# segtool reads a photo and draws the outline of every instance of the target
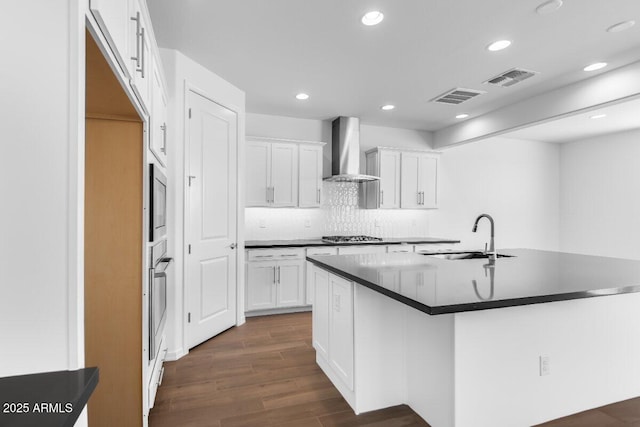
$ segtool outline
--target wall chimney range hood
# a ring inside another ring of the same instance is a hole
[[[360,156],[360,133],[359,118],[351,117],[338,117],[332,123],[332,176],[324,179],[327,181],[336,182],[366,182],[379,180],[379,177],[361,174],[359,166]]]

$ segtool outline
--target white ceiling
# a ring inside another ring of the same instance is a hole
[[[510,138],[560,143],[580,140],[600,135],[640,128],[640,98],[630,101],[618,103],[610,106],[593,109],[563,118],[522,129],[503,135]],[[606,113],[606,117],[592,119],[590,117]]]
[[[248,112],[324,120],[344,115],[361,117],[361,123],[434,131],[456,123],[455,115],[464,111],[474,117],[549,90],[640,60],[640,0],[565,0],[562,9],[547,15],[539,15],[534,10],[543,0],[185,0],[147,0],[159,45],[179,50],[246,92]],[[489,87],[481,82],[514,67],[537,71],[539,75],[510,88]],[[484,90],[488,93],[459,106],[435,104],[427,100],[455,87]],[[372,9],[382,10],[385,20],[379,26],[367,27],[360,23],[361,15]],[[607,33],[605,29],[616,23],[633,19],[639,24],[621,33]],[[498,39],[512,39],[512,46],[500,52],[489,52],[484,47]],[[599,61],[609,62],[608,68],[590,73],[582,71],[583,66]],[[297,92],[308,92],[310,99],[303,102],[294,99]],[[396,105],[396,109],[388,113],[378,107],[388,103]]]

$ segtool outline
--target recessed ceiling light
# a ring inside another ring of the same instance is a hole
[[[606,114],[596,114],[598,115],[594,115],[589,118],[593,119],[598,119],[606,117]]]
[[[501,40],[494,42],[487,46],[488,51],[498,51],[506,48],[511,45],[511,41],[507,40]]]
[[[370,11],[363,16],[361,20],[363,24],[367,26],[371,26],[379,24],[384,19],[384,15],[382,12],[378,11]]]
[[[561,0],[550,0],[541,4],[536,8],[536,12],[539,14],[548,14],[553,12],[557,10],[563,5],[563,1]]]
[[[606,31],[612,33],[620,32],[628,29],[634,26],[636,21],[632,20],[628,20],[630,21],[624,21],[613,25],[609,27]]]
[[[461,114],[459,114],[454,117],[457,119],[463,119],[469,117],[469,114],[463,113]]]
[[[601,69],[607,66],[607,63],[603,62],[597,62],[599,63],[594,63],[589,65],[583,68],[585,69],[582,70],[589,72],[589,71],[593,71]]]
[[[387,111],[392,110],[396,107],[394,105],[388,104],[386,105],[384,105],[380,107],[381,109]]]
[[[296,99],[301,100],[307,100],[309,97],[309,95],[305,93],[299,93],[296,95]]]

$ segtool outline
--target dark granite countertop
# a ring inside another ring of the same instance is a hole
[[[93,367],[72,371],[61,371],[15,376],[0,378],[0,426],[7,427],[73,427],[75,423],[97,385],[99,374],[98,368]]]
[[[640,261],[526,249],[497,251],[514,257],[497,258],[493,265],[486,259],[449,260],[413,253],[324,256],[307,256],[308,260],[316,265],[429,314],[441,314],[515,306],[634,292],[640,292]]]
[[[381,241],[366,242],[336,243],[325,242],[320,239],[305,239],[283,240],[249,240],[245,242],[245,248],[250,249],[266,248],[289,247],[324,246],[339,246],[362,245],[379,245],[402,244],[434,244],[438,243],[453,244],[460,243],[460,240],[434,237],[424,237],[420,238],[386,238]]]

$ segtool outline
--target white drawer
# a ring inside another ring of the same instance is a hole
[[[352,246],[346,246],[338,248],[338,254],[367,254],[382,253],[386,253],[386,245],[354,245]]]
[[[421,244],[413,246],[416,253],[421,252],[438,252],[442,251],[442,252],[450,250],[457,250],[456,244],[446,243],[435,243],[433,244]]]
[[[390,253],[407,253],[414,252],[414,247],[413,245],[403,244],[398,244],[394,245],[391,245],[387,246],[387,252]]]
[[[300,259],[304,258],[304,248],[281,248],[276,249],[252,249],[247,251],[247,261],[258,261],[281,260],[287,260]]]
[[[306,254],[307,256],[314,255],[337,255],[338,253],[338,249],[337,247],[329,246],[322,246],[320,247],[310,247],[306,249]]]

